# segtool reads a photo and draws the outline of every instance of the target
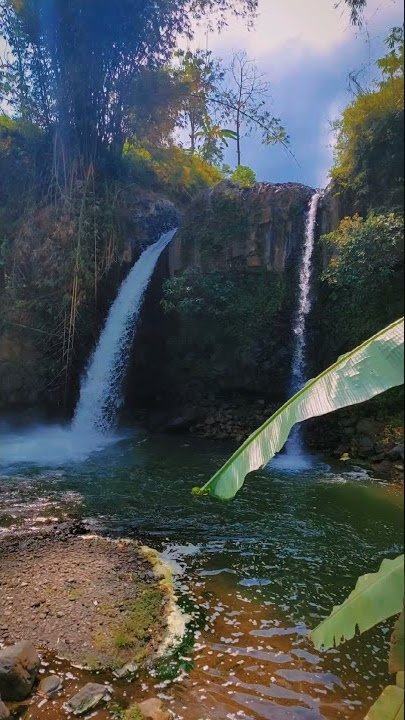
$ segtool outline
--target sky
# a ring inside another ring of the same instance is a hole
[[[347,9],[335,7],[337,0],[259,0],[259,16],[250,32],[244,21],[234,19],[225,31],[207,35],[203,27],[198,29],[189,49],[208,48],[229,63],[233,51],[246,50],[271,83],[272,111],[276,117],[280,117],[290,137],[295,160],[282,148],[263,146],[258,135],[244,141],[242,163],[253,168],[261,181],[284,182],[289,181],[302,182],[313,187],[326,187],[333,158],[333,144],[334,136],[331,126],[352,98],[349,88],[349,72],[363,69],[362,82],[370,82],[376,75],[375,61],[385,53],[384,40],[392,27],[403,23],[403,9],[401,0],[370,0],[365,14],[365,22],[361,31],[351,26]],[[232,166],[236,165],[235,146],[227,151],[225,160]]]
[[[233,19],[225,31],[207,34],[204,27],[196,28],[194,40],[189,44],[190,50],[207,47],[229,65],[234,51],[245,50],[271,84],[272,103],[271,110],[276,117],[280,117],[291,139],[291,147],[295,160],[281,147],[262,146],[259,134],[244,141],[242,162],[255,170],[258,180],[277,182],[291,181],[304,183],[316,188],[326,186],[333,159],[334,135],[330,124],[340,117],[342,111],[352,98],[349,88],[349,72],[363,70],[362,82],[370,82],[376,75],[375,60],[384,54],[384,40],[392,26],[404,24],[402,0],[368,0],[363,29],[354,28],[350,23],[348,10],[344,3],[337,9],[335,0],[259,0],[259,15],[252,30],[247,29],[246,21]],[[232,142],[224,160],[233,168],[236,164],[236,148]],[[4,51],[4,45],[0,37],[0,51]]]

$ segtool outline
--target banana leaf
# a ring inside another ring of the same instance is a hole
[[[367,574],[359,578],[355,589],[343,604],[335,607],[330,616],[323,621],[311,634],[311,639],[317,649],[323,648],[328,649],[354,637],[357,626],[362,633],[373,627],[380,622],[398,614],[402,611],[404,598],[404,555],[392,560],[385,559],[377,573]]]
[[[203,488],[194,488],[193,493],[205,495],[209,494],[223,500],[233,499],[243,485],[247,474],[264,467],[284,446],[294,425],[307,419],[324,415],[338,409],[363,402],[387,390],[404,382],[404,322],[402,318],[372,337],[354,350],[339,358],[337,362],[311,381],[277,411],[264,425],[251,435],[237,451]]]
[[[403,610],[395,625],[392,637],[391,638],[391,642],[389,662],[389,671],[392,673],[399,673],[404,670],[404,656],[405,652],[404,643],[404,629],[405,615]]]
[[[377,701],[370,710],[365,720],[403,720],[404,716],[404,690],[397,686],[388,686]]]

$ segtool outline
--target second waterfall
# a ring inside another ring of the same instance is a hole
[[[307,380],[306,369],[306,339],[307,321],[311,308],[311,286],[313,263],[312,264],[316,235],[317,217],[321,194],[317,192],[311,198],[306,225],[304,249],[299,279],[299,295],[298,306],[294,321],[294,348],[292,360],[289,394],[294,395],[304,386]],[[287,445],[287,451],[289,455],[300,455],[302,451],[302,445],[300,427],[296,427],[293,432]]]

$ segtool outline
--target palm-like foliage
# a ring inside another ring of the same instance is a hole
[[[354,590],[343,604],[334,608],[331,614],[310,635],[316,647],[328,649],[354,637],[357,628],[362,633],[384,620],[402,612],[396,623],[391,640],[389,668],[391,673],[398,673],[396,685],[388,686],[368,713],[366,720],[402,720],[404,715],[404,614],[403,610],[404,594],[404,555],[392,560],[384,560],[378,572],[360,577]]]
[[[340,408],[363,402],[392,387],[400,385],[404,382],[404,320],[401,319],[389,326],[354,350],[345,355],[315,379],[310,381],[260,428],[248,438],[238,450],[202,489],[195,489],[196,494],[210,494],[220,499],[232,499],[242,487],[248,473],[263,467],[283,448],[294,425],[307,419],[324,415]]]

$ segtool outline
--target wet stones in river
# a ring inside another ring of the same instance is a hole
[[[22,641],[18,643],[0,650],[0,691],[1,695],[5,700],[12,701],[18,701],[25,700],[30,694],[37,676],[40,665],[40,659],[32,643],[26,641]]]
[[[101,701],[109,699],[109,695],[110,687],[95,683],[89,683],[85,686],[66,703],[64,707],[69,712],[71,712],[75,715],[81,715],[97,706]]]
[[[161,701],[157,698],[153,698],[140,703],[139,708],[143,718],[146,720],[169,720],[169,715],[164,709]]]
[[[59,676],[55,675],[50,675],[50,676],[43,678],[40,683],[38,689],[38,694],[44,697],[48,697],[54,694],[60,690],[62,686],[62,682]]]

